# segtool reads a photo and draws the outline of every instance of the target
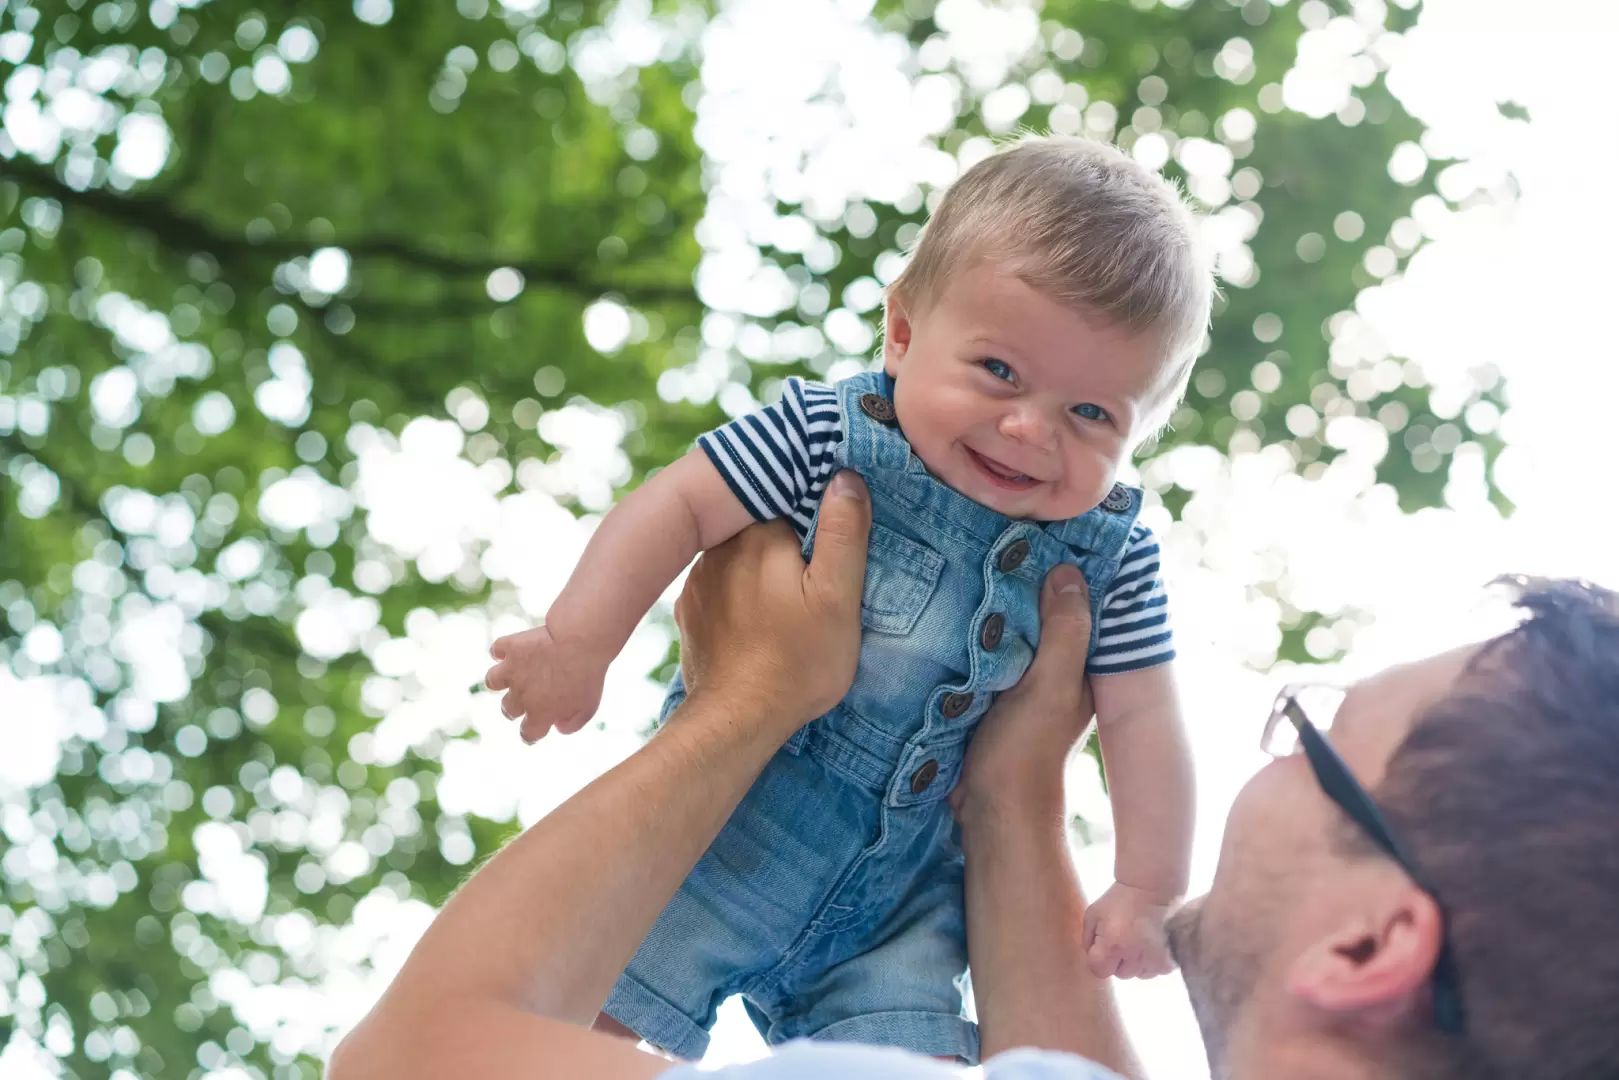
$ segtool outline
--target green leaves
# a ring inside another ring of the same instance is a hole
[[[12,67],[0,154],[0,468],[0,681],[0,708],[26,679],[49,705],[23,719],[55,778],[26,784],[0,766],[0,994],[15,1012],[0,1028],[45,1045],[73,1075],[180,1075],[235,1064],[276,1076],[309,1075],[340,1017],[301,998],[366,966],[363,904],[437,903],[514,828],[440,802],[441,755],[468,742],[465,696],[406,737],[385,726],[431,697],[431,655],[387,651],[439,612],[514,612],[515,565],[491,565],[490,528],[441,486],[419,488],[453,550],[417,550],[385,536],[374,455],[440,439],[478,490],[589,510],[724,418],[713,393],[734,378],[764,397],[777,377],[862,360],[880,314],[879,282],[926,217],[922,193],[855,197],[836,221],[774,187],[763,211],[793,228],[747,227],[754,252],[788,284],[783,309],[695,292],[700,230],[719,166],[704,160],[695,136],[703,14],[681,5],[438,3],[271,9],[217,0],[201,4],[10,4],[0,52]],[[1094,133],[1161,160],[1213,218],[1225,290],[1191,394],[1154,454],[1211,446],[1225,459],[1279,447],[1302,475],[1359,448],[1343,431],[1388,443],[1369,465],[1407,509],[1440,503],[1451,455],[1470,443],[1494,460],[1493,380],[1438,408],[1421,376],[1359,331],[1358,292],[1395,274],[1425,235],[1416,222],[1440,164],[1420,155],[1421,130],[1383,85],[1380,42],[1411,20],[1395,7],[1385,28],[1349,18],[1348,6],[1048,0],[1032,35],[986,83],[954,13],[912,2],[876,6],[907,85],[934,76],[958,105],[938,145],[952,156],[1017,125]],[[1254,584],[1288,619],[1281,655],[1300,657],[1310,628],[1354,613],[1312,610],[1277,579]],[[1198,496],[1149,460],[1143,476],[1172,511]],[[564,530],[541,515],[527,560],[562,560]],[[1330,46],[1339,101],[1301,74]],[[834,80],[809,97],[841,108]]]

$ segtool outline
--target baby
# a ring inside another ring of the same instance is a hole
[[[719,1002],[736,992],[768,1042],[805,1037],[871,1042],[976,1062],[977,1029],[963,1014],[965,951],[961,854],[946,797],[957,779],[968,737],[995,697],[1022,676],[1038,643],[1038,593],[1048,570],[1062,561],[1078,565],[1090,586],[1094,627],[1085,677],[1091,680],[1117,832],[1116,883],[1089,908],[1082,945],[1097,976],[1150,976],[1170,969],[1162,922],[1185,889],[1192,821],[1192,775],[1171,669],[1173,651],[1155,538],[1137,519],[1142,493],[1114,481],[1119,466],[1181,396],[1206,325],[1213,289],[1188,210],[1167,183],[1112,147],[1071,137],[1029,137],[969,168],[946,194],[886,299],[883,368],[829,386],[790,378],[781,401],[702,436],[695,449],[648,480],[605,517],[542,627],[498,639],[487,681],[527,740],[578,729],[595,713],[606,668],[650,606],[692,558],[758,520],[788,518],[810,552],[822,495],[835,471],[852,468],[867,480],[873,507],[858,673],[844,701],[797,732],[775,757],[660,917],[609,997],[600,1026],[629,1031],[679,1056],[701,1057]],[[678,676],[662,711],[665,719],[684,696]]]

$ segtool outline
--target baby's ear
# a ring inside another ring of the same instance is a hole
[[[891,290],[885,300],[885,313],[882,349],[884,368],[890,377],[897,376],[901,363],[908,353],[912,337],[912,325],[904,300]]]

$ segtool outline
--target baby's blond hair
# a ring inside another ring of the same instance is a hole
[[[983,259],[1003,260],[1022,281],[1064,304],[1115,325],[1159,335],[1166,359],[1165,399],[1172,402],[1180,396],[1206,330],[1213,296],[1212,274],[1199,242],[1193,214],[1171,183],[1109,144],[1079,137],[1028,134],[967,169],[948,190],[920,235],[907,266],[889,287],[890,296],[920,313],[941,297],[952,273]]]

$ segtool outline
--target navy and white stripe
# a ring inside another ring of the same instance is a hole
[[[1159,544],[1150,529],[1138,523],[1133,529],[1120,567],[1103,601],[1099,622],[1097,647],[1088,664],[1088,674],[1119,674],[1164,664],[1175,658],[1175,654],[1168,614],[1167,596],[1161,581]]]
[[[833,472],[833,452],[844,437],[836,392],[831,386],[789,377],[780,401],[729,423],[700,437],[698,443],[734,493],[757,521],[788,518],[802,539],[808,532],[816,507]],[[1097,650],[1087,667],[1090,674],[1118,674],[1164,664],[1175,657],[1168,617],[1167,598],[1160,579],[1159,545],[1150,530],[1139,524],[1133,528],[1121,566],[1102,604]]]
[[[788,518],[802,539],[807,534],[816,508],[832,474],[834,452],[843,437],[837,394],[831,387],[794,377],[788,379],[781,399],[775,404],[742,417],[700,437],[697,442],[753,517],[760,521]]]

